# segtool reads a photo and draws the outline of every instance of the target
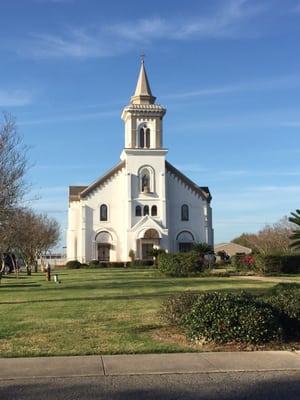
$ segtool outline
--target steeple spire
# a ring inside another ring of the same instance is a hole
[[[134,95],[131,98],[131,103],[134,104],[154,104],[156,97],[153,96],[151,90],[148,79],[145,67],[144,59],[144,55],[143,54],[141,61],[141,65],[138,79]]]

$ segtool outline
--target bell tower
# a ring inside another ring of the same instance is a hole
[[[156,97],[152,94],[145,67],[144,59],[142,59],[139,75],[134,94],[131,98],[130,103],[124,109],[121,116],[125,124],[125,149],[163,149],[163,126],[162,121],[167,109],[155,103]]]
[[[124,200],[127,204],[126,209],[127,222],[126,220],[127,234],[125,238],[127,250],[132,249],[141,257],[141,243],[145,240],[143,230],[148,229],[155,229],[160,231],[163,236],[161,240],[161,245],[168,249],[168,229],[166,201],[166,175],[165,166],[167,149],[163,148],[163,118],[166,112],[165,108],[155,102],[156,98],[152,93],[146,71],[144,60],[142,59],[138,78],[134,94],[130,99],[130,103],[124,108],[121,116],[125,125],[125,145],[120,158],[125,164],[124,174],[126,178],[123,190]]]

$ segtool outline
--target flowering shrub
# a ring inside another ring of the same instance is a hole
[[[248,269],[253,270],[255,267],[255,257],[252,255],[236,254],[238,255],[233,256],[231,260],[233,266],[238,270]]]

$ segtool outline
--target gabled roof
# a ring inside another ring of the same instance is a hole
[[[125,166],[125,161],[121,161],[111,169],[91,184],[88,186],[70,186],[69,189],[69,201],[77,201],[91,193],[94,189],[102,185],[108,180],[112,177],[118,172]]]
[[[125,161],[121,161],[103,175],[98,178],[98,179],[88,186],[80,193],[80,197],[82,198],[89,194],[96,188],[102,185],[109,179],[114,176],[114,175],[125,167]]]
[[[140,236],[142,234],[147,230],[150,229],[154,229],[158,231],[160,236],[160,238],[162,233],[167,234],[168,229],[163,228],[161,224],[151,216],[150,215],[146,215],[141,218],[133,227],[131,227],[130,231],[135,232],[139,231]],[[140,238],[143,236],[139,237]]]
[[[201,187],[199,186],[191,180],[167,161],[166,160],[165,164],[167,172],[169,172],[172,174],[184,183],[192,190],[199,195],[204,199],[209,202],[211,201],[212,197],[210,193],[209,188],[205,186]]]

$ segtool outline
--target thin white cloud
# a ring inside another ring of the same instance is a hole
[[[204,114],[203,118],[199,118],[199,122],[195,121],[188,122],[180,120],[173,126],[171,128],[173,132],[178,132],[182,133],[182,131],[189,135],[195,135],[195,131],[198,134],[203,134],[204,130],[210,129],[215,130],[215,134],[217,134],[225,129],[231,128],[230,132],[236,134],[235,128],[247,128],[260,129],[260,135],[269,135],[275,133],[266,128],[277,128],[275,129],[281,128],[281,130],[288,127],[284,121],[287,120],[297,120],[299,113],[299,107],[293,107],[289,108],[277,108],[266,110],[257,110],[225,116],[217,119],[213,117],[207,119]],[[289,133],[293,134],[295,132],[285,129],[285,134]],[[217,131],[217,127],[222,130]],[[293,128],[297,126],[294,125]]]
[[[252,189],[253,191],[267,193],[281,193],[292,195],[300,193],[300,185],[264,185],[262,186],[254,186]]]
[[[129,40],[137,42],[147,42],[162,38],[172,40],[183,40],[193,38],[229,38],[242,35],[246,32],[246,27],[242,30],[242,25],[245,21],[262,12],[266,8],[256,4],[256,5],[246,0],[232,0],[224,3],[211,15],[186,18],[178,20],[167,18],[156,17],[141,19],[133,23],[126,22],[119,24],[114,24],[107,29],[112,32]]]
[[[245,23],[264,11],[265,7],[246,0],[230,0],[217,7],[213,14],[205,16],[186,16],[180,19],[169,16],[165,18],[161,17],[152,17],[119,23],[112,23],[93,30],[82,28],[71,29],[60,34],[35,33],[26,41],[20,44],[17,49],[23,55],[28,55],[38,58],[54,58],[69,57],[82,59],[91,58],[98,58],[115,56],[129,51],[143,44],[150,44],[162,39],[171,40],[234,38],[241,36],[247,36],[247,28]],[[257,31],[251,31],[251,35],[257,35]]]
[[[3,107],[16,107],[25,106],[31,104],[33,101],[33,95],[31,92],[23,90],[4,90],[0,89],[0,106]]]
[[[200,173],[207,172],[208,170],[202,166],[197,164],[174,164],[176,168],[184,172],[189,172]]]
[[[296,120],[294,121],[286,121],[281,123],[280,125],[284,127],[295,128],[300,128],[300,121],[296,121]]]
[[[112,46],[107,40],[102,40],[94,33],[87,33],[83,30],[70,30],[61,36],[49,34],[32,34],[30,40],[25,44],[30,47],[26,50],[34,57],[39,58],[53,58],[68,57],[85,59],[86,58],[96,58],[109,57],[113,55],[119,54],[121,49],[117,46]],[[24,54],[24,48],[20,51]]]
[[[76,163],[78,164],[71,164],[73,165],[66,164],[40,165],[36,165],[31,169],[42,170],[64,170],[62,171],[68,170],[72,170],[95,169],[99,168],[99,164],[85,164],[87,163],[80,164]]]
[[[217,87],[207,88],[201,88],[197,90],[193,90],[179,93],[172,93],[161,97],[171,99],[180,99],[196,97],[206,97],[220,95],[224,95],[233,93],[244,92],[271,91],[277,89],[296,89],[300,87],[300,75],[292,74],[288,75],[273,77],[267,77],[250,81],[226,85]]]
[[[55,186],[51,187],[43,187],[34,189],[33,193],[42,194],[46,194],[48,195],[60,193],[63,194],[67,193],[68,188],[65,186]]]
[[[300,14],[300,2],[297,2],[299,3],[292,8],[290,10],[291,13]]]
[[[18,125],[22,126],[23,125],[36,125],[43,124],[47,123],[47,124],[63,122],[68,122],[86,120],[115,117],[115,116],[119,115],[119,110],[114,110],[116,111],[110,110],[112,111],[107,111],[87,113],[73,114],[61,116],[57,116],[57,115],[50,117],[44,118],[40,118],[29,120],[22,120],[18,121]]]

